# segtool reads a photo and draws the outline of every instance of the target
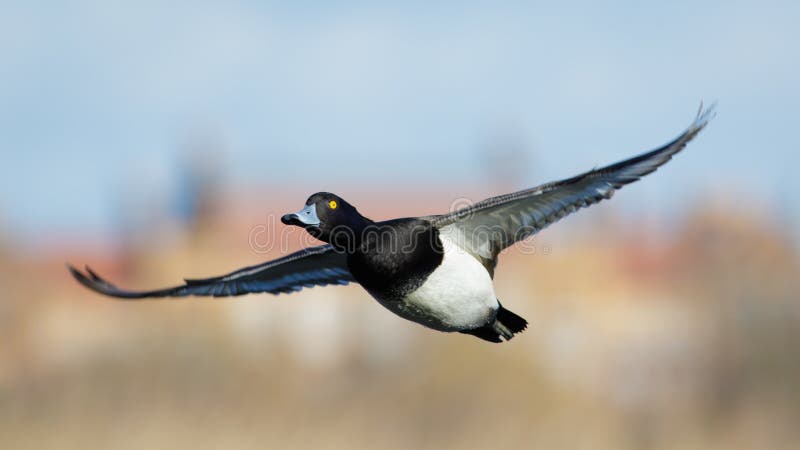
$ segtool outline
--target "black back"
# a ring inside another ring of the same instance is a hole
[[[418,288],[441,263],[443,258],[443,249],[438,230],[426,220],[415,218],[406,218],[374,223],[364,230],[358,246],[348,255],[347,262],[351,274],[367,291],[379,298],[387,300],[401,300],[404,296]]]

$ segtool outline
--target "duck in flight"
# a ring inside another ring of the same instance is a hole
[[[84,273],[68,265],[75,279],[93,291],[121,299],[138,299],[158,297],[208,296],[221,297],[265,292],[275,294],[296,292],[305,287],[358,283],[383,306],[401,317],[439,331],[470,334],[490,342],[509,340],[527,327],[526,320],[503,307],[495,296],[492,280],[499,253],[514,243],[530,236],[571,213],[611,197],[616,190],[653,172],[679,152],[704,128],[713,116],[713,108],[703,110],[702,104],[696,119],[682,134],[664,146],[632,158],[569,178],[528,189],[487,199],[447,214],[375,222],[361,215],[354,206],[335,194],[322,192],[312,195],[300,211],[281,217],[284,224],[300,227],[326,244],[304,249],[280,258],[213,278],[187,279],[179,286],[147,291],[130,291],[117,288],[86,267]]]

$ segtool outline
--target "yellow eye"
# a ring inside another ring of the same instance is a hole
[[[329,207],[332,209],[336,209],[338,206],[337,202],[335,200],[331,200],[329,203]]]

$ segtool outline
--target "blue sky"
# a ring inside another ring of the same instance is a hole
[[[521,184],[534,185],[626,157],[664,143],[689,124],[701,99],[719,101],[718,117],[686,154],[672,162],[669,175],[637,185],[627,201],[631,209],[656,200],[672,211],[704,191],[726,192],[799,217],[798,142],[800,3],[789,0],[769,2],[440,2],[404,2],[400,5],[318,2],[94,2],[3,2],[0,9],[0,225],[24,241],[44,232],[107,233],[113,225],[116,203],[132,182],[163,190],[172,187],[176,163],[191,135],[209,136],[224,143],[224,164],[236,184],[308,184],[308,193],[360,179],[366,185],[451,184],[457,197],[459,188],[485,182],[481,145],[499,133],[518,135],[535,152],[533,171]]]

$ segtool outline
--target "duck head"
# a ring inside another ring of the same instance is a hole
[[[335,194],[324,192],[320,192],[310,196],[307,200],[304,208],[297,212],[284,215],[281,219],[282,223],[301,227],[314,237],[328,243],[341,250],[347,250],[357,243],[362,232],[371,221],[363,216],[350,204]]]

